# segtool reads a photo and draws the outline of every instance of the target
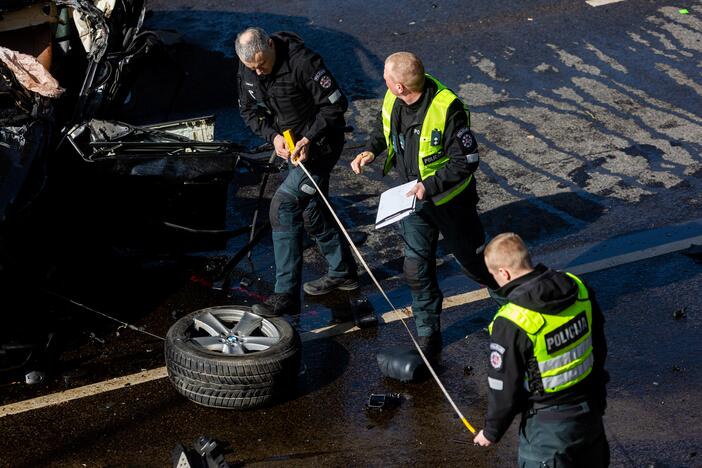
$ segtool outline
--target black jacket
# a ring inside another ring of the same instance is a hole
[[[292,129],[296,140],[306,136],[312,143],[318,143],[321,138],[332,134],[336,137],[343,134],[343,129],[345,125],[344,114],[348,106],[348,101],[319,55],[306,48],[302,39],[293,32],[280,32],[271,35],[276,51],[276,61],[270,75],[258,75],[240,62],[237,75],[240,113],[248,126],[258,135],[271,143],[277,134],[282,134],[285,129]]]
[[[448,109],[445,130],[442,136],[444,151],[450,158],[447,164],[423,182],[428,195],[433,196],[444,192],[461,183],[478,168],[478,162],[468,163],[466,155],[478,153],[477,143],[470,129],[469,118],[460,100],[455,100]],[[419,100],[411,105],[407,105],[401,99],[396,99],[391,116],[391,127],[397,131],[400,141],[404,140],[404,145],[397,148],[395,163],[402,179],[406,182],[419,178],[418,152],[419,148],[419,133],[430,103],[437,91],[436,83],[426,78],[423,95]],[[378,156],[386,150],[387,146],[383,131],[382,110],[379,114],[365,149]]]
[[[489,388],[487,415],[484,434],[489,441],[498,442],[516,415],[529,409],[533,404],[552,405],[587,401],[599,411],[604,412],[606,395],[605,385],[608,379],[604,366],[607,350],[604,332],[604,318],[592,290],[587,288],[592,305],[592,340],[594,359],[593,370],[585,380],[563,391],[551,395],[532,389],[531,394],[524,388],[524,377],[527,372],[540,378],[532,344],[525,332],[510,320],[498,316],[493,325],[490,348],[491,357],[487,375],[495,382],[501,382],[502,390]],[[512,303],[545,314],[556,315],[575,302],[578,294],[578,287],[574,280],[564,273],[538,265],[533,272],[514,280],[496,291],[498,295],[506,298]]]

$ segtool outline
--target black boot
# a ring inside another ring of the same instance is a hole
[[[441,332],[437,331],[428,336],[419,336],[417,341],[421,350],[425,356],[429,359],[435,358],[441,351],[443,345],[442,340]]]
[[[274,293],[263,303],[253,305],[252,310],[253,313],[262,317],[277,317],[286,314],[292,315],[300,313],[300,303],[291,294],[283,293]]]
[[[306,294],[314,296],[327,294],[336,290],[340,290],[349,291],[358,289],[359,285],[356,277],[343,278],[331,277],[326,275],[314,280],[303,284],[303,289]]]

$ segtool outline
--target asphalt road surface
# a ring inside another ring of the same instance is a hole
[[[167,113],[155,108],[134,118],[143,121],[216,113],[219,137],[254,145],[258,141],[243,127],[234,107],[232,40],[238,31],[250,25],[297,32],[323,57],[353,102],[347,118],[355,129],[332,179],[331,200],[348,229],[369,234],[360,251],[398,306],[408,306],[410,295],[401,278],[401,241],[393,229],[373,230],[377,195],[397,179],[380,177],[380,163],[356,177],[347,164],[360,151],[383,96],[382,65],[387,54],[410,49],[423,58],[427,70],[457,92],[471,108],[472,125],[481,147],[481,167],[477,176],[481,216],[489,235],[508,230],[521,233],[541,262],[564,268],[604,261],[583,276],[597,292],[607,320],[609,387],[609,406],[605,420],[614,466],[702,466],[700,331],[702,276],[699,260],[675,251],[702,235],[702,159],[702,75],[702,3],[629,0],[595,8],[582,1],[410,1],[404,2],[151,1],[147,28],[178,31],[182,38],[176,56],[190,73]],[[227,461],[234,465],[327,466],[447,465],[510,466],[516,462],[516,423],[500,444],[488,449],[477,448],[433,381],[404,385],[382,378],[374,359],[379,349],[410,343],[402,324],[392,322],[374,329],[303,342],[303,368],[287,401],[265,409],[239,413],[202,408],[179,396],[166,378],[0,418],[0,466],[169,466],[172,447],[206,434],[228,444]],[[233,302],[249,304],[270,294],[273,277],[270,239],[254,248],[252,270],[244,263],[235,273],[233,289],[224,293],[209,289],[206,272],[243,243],[235,238],[223,249],[205,252],[174,269],[146,267],[128,283],[93,288],[90,275],[73,287],[81,301],[162,337],[176,318],[199,308]],[[60,357],[60,370],[41,385],[1,384],[2,405],[163,366],[161,341],[94,318],[94,332]],[[490,301],[480,300],[452,306],[443,317],[445,347],[438,374],[468,420],[480,429],[486,405],[487,325],[496,309]],[[304,313],[292,322],[303,333],[335,322],[342,297],[304,301]],[[228,222],[234,228],[249,222],[257,185],[232,183]],[[475,290],[478,286],[463,278],[451,258],[442,254],[439,271],[447,297]],[[370,392],[400,392],[404,397],[398,409],[377,414],[363,408]],[[321,256],[312,247],[306,250],[305,281],[324,273]],[[366,277],[362,286],[380,314],[389,312]],[[245,288],[238,283],[242,276],[253,281]],[[608,259],[620,259],[606,269]]]

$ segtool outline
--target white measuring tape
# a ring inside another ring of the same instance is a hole
[[[413,343],[437,384],[454,410],[466,427],[471,433],[476,434],[476,431],[463,415],[445,388],[428,360],[419,346],[401,313],[397,309],[391,301],[363,258],[327,199],[315,181],[302,162],[297,162],[298,166],[301,167],[314,186],[339,226],[349,244],[373,282],[394,312],[396,313],[407,331]]]

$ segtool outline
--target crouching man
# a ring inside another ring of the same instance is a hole
[[[519,467],[603,467],[609,465],[609,450],[602,419],[606,405],[606,383],[608,379],[604,366],[607,350],[604,332],[604,318],[591,290],[575,275],[550,269],[540,264],[533,267],[527,247],[519,236],[513,233],[503,233],[494,238],[486,247],[484,255],[487,268],[500,287],[495,293],[509,301],[497,313],[489,327],[490,337],[488,376],[489,391],[486,425],[473,440],[477,445],[488,446],[499,441],[517,414],[521,413],[519,453]]]

